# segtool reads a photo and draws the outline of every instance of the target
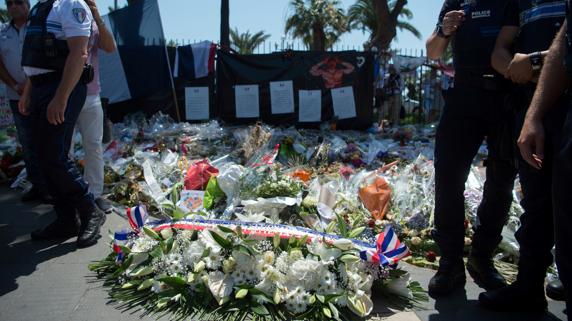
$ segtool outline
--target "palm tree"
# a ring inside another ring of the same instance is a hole
[[[378,33],[379,22],[380,16],[377,15],[374,3],[375,0],[359,0],[353,5],[352,5],[348,11],[348,17],[351,30],[361,30],[364,32],[369,32],[371,35],[369,42],[366,46],[370,46],[371,42],[376,34]],[[398,19],[396,27],[401,31],[408,31],[420,40],[422,36],[419,30],[409,22],[413,17],[413,13],[407,7],[403,7],[397,17],[403,17],[406,19]],[[389,9],[394,10],[397,2],[394,0],[389,0]]]
[[[357,0],[355,4],[351,6],[348,12],[349,24],[351,29],[359,29],[365,32],[370,32],[371,36],[366,46],[370,48],[376,46],[383,51],[388,49],[392,41],[396,36],[398,30],[408,31],[418,38],[421,39],[421,33],[412,25],[408,22],[414,17],[412,13],[406,6],[408,0]],[[406,19],[398,19],[403,16]]]
[[[291,33],[294,38],[301,39],[309,49],[314,50],[323,51],[333,46],[338,40],[341,34],[347,31],[347,19],[343,9],[340,9],[340,0],[291,0],[290,5],[292,11],[290,17],[286,20],[285,33]]]
[[[260,31],[254,34],[250,34],[250,31],[248,30],[244,33],[240,33],[236,27],[235,29],[230,31],[231,44],[235,46],[237,51],[241,54],[253,54],[254,50],[271,36],[263,31]]]
[[[230,31],[229,14],[229,0],[221,0],[221,26],[220,35],[221,37],[220,44],[222,48],[229,48],[230,46],[230,39],[229,35]]]

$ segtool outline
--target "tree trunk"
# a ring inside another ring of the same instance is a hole
[[[230,47],[230,35],[229,37],[230,32],[229,11],[229,0],[221,0],[221,15],[220,44],[222,48],[229,49]]]
[[[379,50],[384,51],[388,50],[397,33],[397,23],[399,15],[404,7],[407,3],[407,0],[397,0],[396,4],[393,11],[390,11],[387,0],[373,0],[374,8],[376,13],[379,17],[378,34],[372,35],[370,43],[371,46],[377,46]]]
[[[312,30],[312,39],[313,37],[312,43],[311,50],[320,51],[325,51],[325,34],[322,25],[318,23],[317,23],[313,25]]]

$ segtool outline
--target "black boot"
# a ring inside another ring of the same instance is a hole
[[[428,289],[430,294],[439,295],[449,294],[458,288],[462,288],[466,282],[466,278],[463,260],[460,258],[455,259],[441,258],[439,268],[436,274],[432,278],[429,283]]]
[[[520,285],[518,281],[501,289],[499,289],[479,294],[479,302],[485,308],[497,311],[518,311],[537,312],[541,313],[547,309],[547,301],[542,287],[531,288]]]
[[[34,201],[41,200],[42,196],[42,194],[39,188],[35,186],[34,185],[31,189],[22,195],[21,200],[23,202],[29,202]]]
[[[488,291],[498,289],[506,286],[507,284],[505,279],[498,271],[495,267],[492,258],[479,258],[474,256],[470,256],[467,263],[467,269],[469,273],[474,280],[477,285],[483,288]]]
[[[77,240],[77,245],[79,248],[83,248],[91,246],[97,243],[97,241],[100,237],[100,229],[104,222],[105,222],[106,216],[96,205],[92,209],[86,212],[80,213],[80,217],[81,223],[80,233]]]
[[[71,220],[65,220],[58,218],[47,226],[41,229],[36,230],[31,233],[31,238],[34,240],[54,240],[67,239],[79,235],[79,229],[77,223]]]
[[[555,279],[552,281],[547,283],[546,288],[546,295],[550,298],[556,301],[565,301],[565,290],[563,285],[560,279]]]

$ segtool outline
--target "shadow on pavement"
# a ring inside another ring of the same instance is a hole
[[[526,321],[560,321],[560,319],[548,312],[541,314],[533,314],[524,312],[520,313],[510,312],[498,312],[487,310],[479,306],[478,300],[468,300],[466,290],[460,289],[448,296],[433,297],[435,301],[434,311],[429,311],[418,313],[425,316],[422,320],[437,321]]]
[[[0,203],[0,296],[12,292],[18,288],[18,278],[32,274],[38,267],[42,263],[74,251],[77,249],[75,242],[57,241],[32,241],[30,238],[30,232],[35,229],[45,226],[56,217],[52,213],[44,214],[49,207],[43,206],[39,206],[39,210],[30,210],[30,205],[20,203],[17,194],[9,199],[4,196]]]

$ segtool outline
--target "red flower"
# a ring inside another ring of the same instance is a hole
[[[426,259],[428,262],[432,262],[432,263],[436,261],[437,256],[435,252],[433,251],[428,251],[426,254]]]

